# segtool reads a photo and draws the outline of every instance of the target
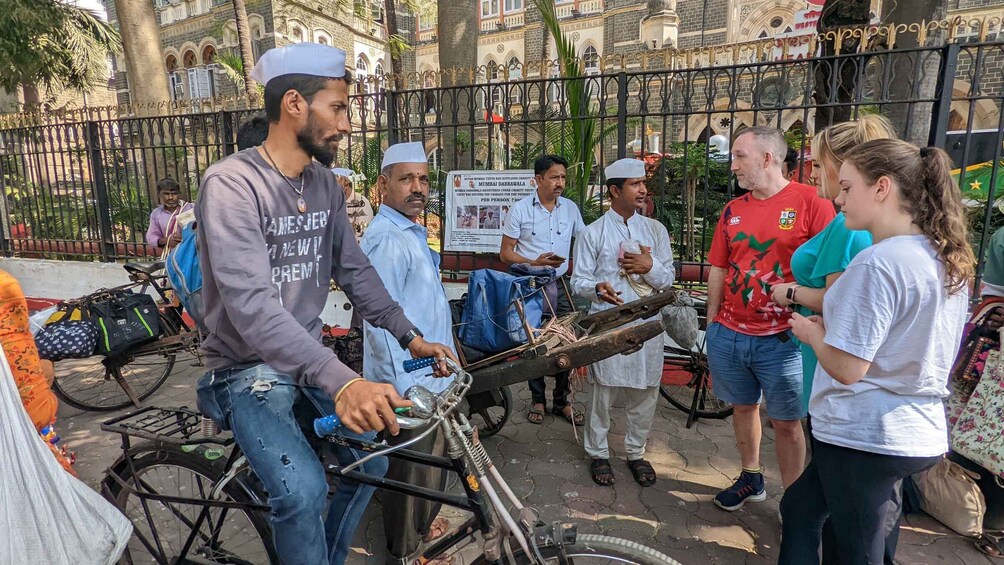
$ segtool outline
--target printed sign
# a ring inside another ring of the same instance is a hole
[[[446,190],[446,206],[444,212],[446,225],[444,251],[466,251],[486,253],[498,253],[501,244],[502,230],[512,205],[533,193],[536,189],[533,171],[528,170],[509,171],[453,171],[448,174]]]

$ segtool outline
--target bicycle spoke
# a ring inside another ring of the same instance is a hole
[[[268,557],[257,533],[244,512],[223,508],[209,508],[197,531],[192,531],[204,508],[197,504],[189,504],[149,501],[150,519],[146,518],[141,501],[136,497],[129,497],[121,507],[144,537],[158,537],[169,562],[182,561],[190,557],[192,561],[235,565],[268,563]],[[143,475],[136,480],[143,491],[164,495],[191,498],[207,498],[213,483],[210,479],[190,469],[167,464],[155,464],[139,470]],[[129,546],[132,563],[157,563],[146,547],[132,541]],[[196,537],[186,556],[179,555],[192,534]],[[220,500],[233,500],[224,494]]]

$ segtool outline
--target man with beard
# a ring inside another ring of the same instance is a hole
[[[208,372],[199,382],[199,408],[232,434],[269,495],[270,519],[277,556],[284,565],[343,564],[353,533],[374,489],[348,480],[339,481],[325,518],[328,486],[310,425],[314,417],[335,412],[340,418],[347,436],[372,440],[372,430],[399,433],[393,408],[409,406],[390,385],[365,381],[338,360],[332,351],[320,344],[321,315],[332,277],[371,324],[386,329],[414,357],[454,357],[450,347],[427,341],[385,290],[379,276],[359,248],[346,215],[344,193],[328,169],[342,137],[351,131],[347,116],[348,92],[344,50],[312,43],[303,43],[270,50],[261,57],[250,75],[265,87],[265,109],[269,122],[268,136],[261,146],[247,149],[215,163],[206,171],[196,206],[199,256],[204,278],[203,293],[208,334],[201,345]],[[360,454],[347,448],[333,448],[342,466],[358,459]],[[379,458],[362,470],[373,475],[383,475],[387,461]],[[445,362],[435,370],[446,375]]]
[[[402,304],[407,317],[434,342],[453,343],[451,313],[439,270],[440,256],[428,246],[426,228],[417,223],[429,196],[429,167],[422,142],[392,144],[385,152],[377,185],[383,203],[362,239],[361,246],[382,280],[392,298]],[[421,541],[430,541],[446,533],[450,523],[443,519],[433,521],[441,505],[432,502],[388,491],[382,495],[384,529],[387,542],[387,564],[394,565],[404,562],[418,549]],[[420,385],[438,394],[449,385],[449,379],[435,379],[424,369],[406,373],[401,365],[408,357],[390,333],[367,322],[364,326],[364,373],[370,380],[391,384],[402,396],[410,386]],[[392,458],[386,478],[426,488],[444,490],[446,476],[441,470]],[[441,432],[437,432],[410,446],[411,450],[442,456],[445,451],[445,442]],[[387,441],[393,446],[413,439],[423,430],[404,430]]]
[[[771,300],[771,286],[793,280],[790,264],[795,249],[824,229],[836,214],[832,202],[817,196],[816,188],[786,179],[781,168],[788,149],[782,132],[774,128],[757,126],[743,130],[733,141],[731,169],[741,188],[751,191],[727,203],[716,228],[708,260],[713,265],[709,276],[707,310],[707,352],[716,397],[734,405],[733,425],[743,470],[734,484],[717,495],[713,502],[726,511],[736,511],[746,503],[766,500],[760,456],[761,424],[759,405],[763,401],[775,432],[775,445],[782,483],[786,487],[795,481],[803,471],[806,451],[800,420],[804,417],[800,348],[790,332],[790,312]],[[788,300],[798,302],[793,289],[789,289]]]
[[[611,207],[602,217],[588,226],[576,242],[574,271],[571,283],[574,293],[591,301],[590,313],[604,311],[670,288],[674,282],[675,270],[667,229],[660,222],[637,213],[647,198],[645,163],[631,158],[618,160],[604,170]],[[643,458],[656,408],[663,365],[664,340],[661,333],[636,352],[603,360],[590,366],[588,375],[592,388],[589,412],[583,445],[591,461],[590,470],[593,481],[602,486],[613,486],[615,479],[609,460],[610,410],[619,395],[624,395],[627,425],[624,435],[624,447],[628,466],[636,482],[646,487],[656,483],[656,474],[651,464]]]
[[[534,162],[536,192],[512,205],[502,230],[503,234],[499,258],[506,264],[528,264],[532,267],[553,267],[558,278],[567,274],[572,238],[580,233],[585,227],[581,214],[574,202],[561,196],[565,186],[568,162],[558,155],[544,155]],[[555,373],[555,387],[552,393],[552,413],[576,426],[582,426],[585,418],[568,403],[569,385],[569,372]],[[529,380],[532,399],[527,418],[532,424],[543,424],[546,405],[546,385],[544,377]],[[556,292],[558,303],[552,314],[559,317],[573,310],[566,292]]]

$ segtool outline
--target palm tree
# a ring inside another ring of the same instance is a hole
[[[242,81],[241,85],[245,92],[249,106],[253,106],[256,98],[259,93],[250,75],[251,70],[255,62],[251,42],[251,34],[245,0],[232,0],[234,11],[240,53],[242,76]]]
[[[0,43],[0,87],[10,94],[22,85],[26,104],[36,105],[40,102],[39,87],[49,92],[67,89],[84,92],[107,79],[107,56],[120,50],[120,38],[114,28],[100,19],[95,12],[53,0],[22,0],[14,3],[4,3],[8,6],[0,14],[0,32],[5,37]]]
[[[438,50],[443,86],[457,86],[470,84],[470,70],[477,65],[478,5],[475,0],[452,0],[438,2]],[[447,171],[457,168],[473,167],[474,152],[470,151],[471,161],[467,163],[461,163],[456,153],[456,128],[449,128],[454,122],[455,113],[462,123],[464,118],[459,115],[462,109],[467,106],[466,100],[460,100],[457,90],[444,91],[443,100],[443,107],[438,109],[440,114],[440,123],[443,127],[440,144],[443,156],[442,169]]]
[[[578,196],[580,203],[585,202],[588,196],[589,182],[595,158],[595,149],[605,133],[596,131],[597,121],[590,107],[591,98],[581,61],[578,60],[574,43],[561,29],[553,0],[532,0],[541,13],[544,26],[554,39],[562,77],[566,80],[564,85],[571,125],[571,144],[563,143],[562,147],[569,147],[563,154],[570,163],[568,174],[570,198]]]
[[[170,99],[166,69],[159,36],[159,30],[153,2],[149,0],[114,0],[115,6],[130,85],[130,99],[139,115],[151,115],[157,113],[156,104]]]

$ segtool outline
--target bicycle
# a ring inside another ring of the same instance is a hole
[[[522,505],[496,469],[460,406],[474,379],[457,364],[448,361],[456,376],[445,391],[437,395],[417,386],[409,390],[407,396],[415,404],[408,415],[398,415],[398,424],[405,429],[425,429],[417,438],[393,447],[338,436],[336,415],[316,419],[314,425],[316,435],[336,444],[373,452],[348,467],[329,467],[329,474],[459,508],[473,513],[471,519],[410,560],[422,564],[480,540],[481,555],[473,562],[478,565],[618,563],[644,565],[673,565],[678,563],[658,551],[627,540],[600,535],[578,534],[573,523],[543,524],[536,510]],[[276,564],[264,493],[232,436],[204,429],[202,415],[187,409],[149,408],[104,422],[101,429],[122,435],[123,456],[109,469],[101,489],[134,523],[134,536],[123,558],[124,563]],[[354,470],[371,457],[386,456],[443,469],[458,476],[465,495],[449,494],[365,474]],[[440,428],[446,437],[446,458],[407,450],[408,446]],[[433,358],[408,361],[406,371],[435,364]],[[132,437],[147,439],[146,443],[132,447]]]
[[[719,399],[714,395],[711,376],[705,351],[706,339],[704,331],[706,327],[706,294],[693,290],[688,293],[694,298],[695,306],[698,310],[700,329],[697,344],[689,350],[674,344],[666,344],[664,351],[664,367],[660,393],[671,405],[687,414],[686,428],[690,429],[699,418],[716,419],[724,419],[734,414],[732,405]]]
[[[55,363],[54,392],[68,405],[87,411],[112,411],[130,406],[141,407],[143,401],[159,389],[172,372],[178,354],[187,352],[197,356],[200,342],[200,333],[184,320],[182,307],[170,305],[166,275],[157,273],[165,268],[163,262],[148,263],[127,263],[122,265],[129,275],[131,283],[110,289],[104,289],[83,298],[64,302],[63,305],[70,308],[85,301],[91,301],[120,291],[135,291],[143,294],[152,288],[166,306],[160,310],[160,337],[154,341],[135,346],[111,356],[97,355],[82,359],[67,359]]]

